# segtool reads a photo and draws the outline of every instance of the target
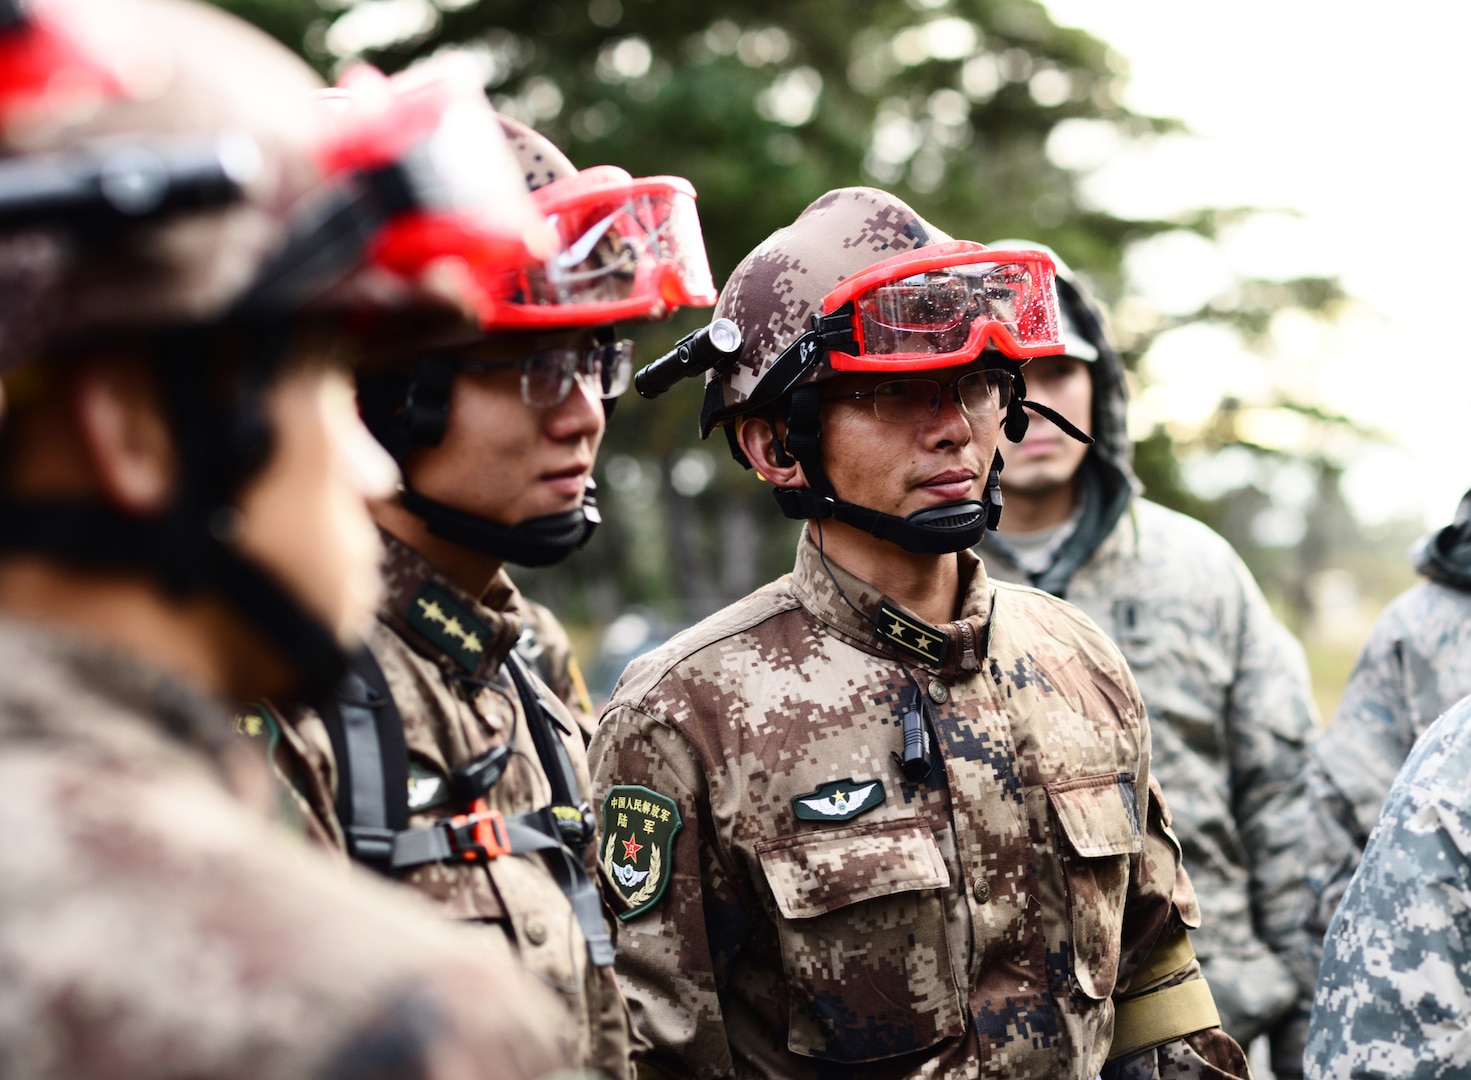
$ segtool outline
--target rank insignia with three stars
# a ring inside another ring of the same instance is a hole
[[[619,919],[627,920],[650,909],[661,897],[671,877],[674,838],[683,825],[677,805],[671,799],[644,786],[613,786],[603,801],[603,847],[602,864],[627,909],[619,913]]]
[[[414,597],[404,617],[410,626],[468,671],[473,671],[484,658],[493,636],[492,630],[447,589],[433,582],[426,582]]]
[[[821,784],[815,791],[797,796],[791,800],[797,819],[812,821],[832,822],[849,820],[883,803],[886,797],[882,780],[876,779],[856,782],[851,778]]]
[[[944,634],[936,628],[884,602],[880,605],[877,629],[879,635],[909,657],[934,667],[943,666],[948,642]]]

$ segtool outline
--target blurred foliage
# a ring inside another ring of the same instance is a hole
[[[299,50],[328,76],[359,57],[395,71],[454,43],[479,57],[494,105],[547,133],[580,166],[614,162],[637,174],[675,173],[694,181],[715,279],[720,282],[748,250],[829,188],[854,184],[886,186],[951,234],[971,238],[1029,236],[1059,250],[1107,305],[1124,299],[1123,261],[1130,244],[1179,228],[1210,238],[1253,213],[1245,207],[1207,207],[1175,220],[1125,220],[1086,202],[1079,173],[1059,163],[1058,142],[1101,135],[1122,144],[1179,131],[1177,122],[1135,114],[1119,103],[1127,62],[1105,43],[1082,31],[1057,26],[1036,0],[748,0],[695,3],[655,0],[219,0]],[[628,394],[610,424],[599,475],[606,525],[594,544],[554,574],[524,574],[528,588],[570,620],[602,624],[640,604],[675,620],[693,619],[789,568],[796,528],[778,515],[754,477],[733,465],[719,437],[702,447],[694,432],[700,389],[690,382],[653,404]],[[1328,313],[1343,299],[1337,281],[1307,278],[1299,281],[1245,281],[1199,310],[1177,318],[1137,312],[1117,325],[1120,347],[1133,367],[1162,333],[1201,319],[1229,325],[1249,348],[1262,344],[1275,314],[1287,306]],[[1237,441],[1223,402],[1223,420],[1186,447],[1161,428],[1140,443],[1136,465],[1151,497],[1203,518],[1240,542],[1255,570],[1272,571],[1247,522],[1266,498],[1256,487],[1208,500],[1190,492],[1180,471],[1181,456]],[[707,318],[705,311],[684,311],[668,324],[632,329],[647,360]],[[1309,464],[1338,503],[1331,457]],[[1342,418],[1321,416],[1316,423],[1342,428]]]

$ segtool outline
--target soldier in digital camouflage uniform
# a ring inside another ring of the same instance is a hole
[[[551,566],[585,543],[597,521],[590,476],[604,430],[606,404],[628,385],[632,343],[613,339],[614,320],[666,318],[675,302],[714,303],[690,188],[676,178],[633,179],[621,169],[600,167],[579,172],[549,141],[524,126],[502,121],[537,202],[560,229],[547,261],[489,283],[494,294],[474,335],[385,344],[383,366],[358,384],[368,426],[403,464],[405,481],[397,497],[374,508],[387,550],[384,572],[388,594],[368,643],[382,685],[347,689],[333,710],[295,714],[282,726],[268,706],[254,710],[279,741],[276,765],[297,791],[308,831],[432,898],[448,916],[483,923],[483,933],[508,944],[532,973],[559,994],[578,1063],[618,1078],[629,1074],[634,1033],[613,970],[612,918],[601,901],[583,729],[516,651],[530,610],[503,565]],[[380,705],[364,757],[353,733],[365,699]]]
[[[379,550],[364,498],[392,490],[393,465],[356,419],[350,376],[336,361],[352,344],[329,311],[300,314],[327,289],[413,301],[414,277],[369,271],[364,248],[325,243],[314,210],[373,202],[358,173],[319,174],[318,80],[284,48],[215,8],[160,0],[28,5],[0,26],[7,78],[0,99],[0,367],[9,408],[0,437],[0,957],[0,1075],[18,1080],[541,1077],[566,1064],[562,1033],[541,1023],[556,1003],[505,951],[446,925],[407,894],[346,874],[272,824],[260,805],[271,784],[259,757],[232,736],[225,698],[306,692],[341,669],[341,649],[360,640],[376,601]],[[106,44],[117,68],[91,63],[65,32],[70,17]],[[421,317],[459,318],[425,293]],[[16,105],[28,77],[45,94]]]
[[[1428,579],[1396,598],[1378,618],[1358,658],[1330,727],[1314,743],[1313,751],[1325,779],[1323,801],[1338,827],[1348,834],[1347,856],[1338,863],[1323,890],[1324,915],[1328,917],[1351,876],[1379,814],[1388,789],[1417,739],[1443,711],[1471,691],[1471,495],[1462,501],[1452,523],[1421,541],[1414,554],[1415,569]]]
[[[717,364],[708,385],[701,433],[725,424],[734,450],[774,487],[784,514],[807,520],[793,571],[629,664],[589,748],[604,815],[603,861],[624,909],[618,971],[652,1051],[640,1058],[641,1077],[1164,1077],[1245,1075],[1242,1052],[1221,1030],[1185,934],[1199,914],[1150,766],[1149,725],[1120,652],[1078,611],[1044,593],[992,582],[969,548],[992,515],[988,480],[1003,409],[1012,435],[1026,422],[1009,393],[1022,357],[1056,350],[1051,261],[1037,252],[1002,257],[942,236],[895,197],[870,188],[830,191],[748,255],[728,280],[715,314],[733,319],[744,337],[735,365]]]
[[[1303,649],[1273,614],[1250,573],[1226,541],[1202,524],[1142,497],[1132,471],[1123,363],[1104,332],[1101,315],[1067,268],[1058,277],[1066,353],[1037,360],[1026,369],[1029,391],[1093,435],[1092,446],[1075,442],[1046,420],[1033,423],[1018,446],[1006,449],[1001,485],[1008,510],[999,532],[986,535],[979,550],[993,578],[1036,586],[1076,604],[1109,634],[1127,658],[1152,721],[1154,772],[1170,802],[1175,827],[1202,909],[1202,928],[1191,936],[1227,1029],[1243,1046],[1262,1034],[1270,1038],[1273,1070],[1281,1080],[1298,1075],[1319,954],[1318,938],[1307,930],[1309,846],[1331,836],[1316,829],[1306,746],[1317,720]]]
[[[1471,1010],[1471,943],[1467,936],[1471,886],[1471,699],[1463,699],[1429,727],[1417,742],[1388,793],[1379,821],[1329,929],[1307,1044],[1306,1075],[1314,1080],[1354,1077],[1417,1080],[1463,1077],[1471,1073],[1471,1040],[1467,1034]]]

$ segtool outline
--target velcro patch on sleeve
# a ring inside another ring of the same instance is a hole
[[[620,919],[627,920],[647,911],[660,900],[671,877],[674,838],[683,825],[677,805],[672,799],[648,788],[630,785],[613,787],[603,801],[603,867],[627,910],[620,912]]]

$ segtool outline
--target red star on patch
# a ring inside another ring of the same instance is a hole
[[[631,861],[635,860],[638,852],[643,849],[644,845],[639,844],[635,837],[631,836],[628,840],[622,842],[625,850],[625,859]]]

